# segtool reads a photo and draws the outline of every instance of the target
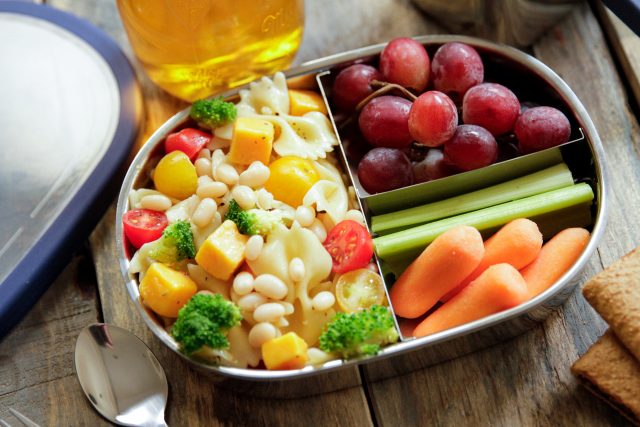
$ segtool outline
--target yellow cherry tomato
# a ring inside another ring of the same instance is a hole
[[[154,183],[157,190],[170,197],[182,200],[194,194],[197,188],[197,175],[195,167],[191,162],[188,156],[183,151],[173,151],[164,156],[157,165],[153,177]]]
[[[292,156],[286,156],[276,160],[269,165],[270,173],[269,178],[265,184],[265,189],[273,194],[274,198],[294,207],[301,205],[304,197],[308,191],[320,178],[318,173],[314,166],[312,161],[298,157]]]
[[[351,313],[366,309],[374,305],[382,305],[385,298],[384,284],[380,275],[367,268],[361,268],[343,274],[338,278],[335,291],[338,304],[345,312]]]

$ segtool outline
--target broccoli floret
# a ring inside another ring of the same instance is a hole
[[[242,318],[239,308],[233,303],[224,299],[221,295],[196,294],[179,311],[178,317],[171,330],[173,338],[180,343],[182,351],[188,355],[200,350],[204,345],[214,349],[224,349],[229,347],[229,342],[226,335],[231,328],[239,324]]]
[[[399,337],[391,314],[385,307],[374,305],[368,309],[353,314],[337,313],[333,320],[328,324],[320,337],[320,347],[323,351],[333,353],[345,358],[349,358],[361,355],[376,355],[382,346],[397,341]]]
[[[153,247],[150,252],[150,257],[155,260],[167,264],[172,264],[187,259],[194,258],[196,253],[193,235],[189,221],[178,221],[166,227],[162,234],[162,237],[155,242]]]
[[[225,218],[234,222],[238,228],[239,232],[246,235],[253,235],[258,234],[265,235],[269,233],[277,223],[281,223],[285,225],[290,225],[288,219],[284,218],[281,211],[277,210],[268,211],[260,209],[255,209],[243,210],[234,199],[230,200],[228,209]]]
[[[204,99],[196,101],[192,104],[190,112],[190,117],[196,121],[198,125],[205,128],[214,129],[235,120],[237,113],[236,106],[230,102],[225,102],[221,96],[213,99]]]

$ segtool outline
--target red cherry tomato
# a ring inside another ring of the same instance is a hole
[[[168,135],[165,141],[165,149],[166,153],[179,150],[185,153],[192,162],[196,158],[199,152],[211,139],[211,135],[197,129],[189,128],[185,128],[178,132]]]
[[[331,256],[333,261],[333,271],[336,273],[343,273],[367,266],[373,254],[373,240],[364,226],[352,220],[343,220],[336,225],[329,233],[323,245]]]
[[[162,212],[146,209],[134,209],[127,212],[123,215],[123,226],[125,235],[135,248],[139,248],[144,244],[156,240],[161,237],[163,230],[167,227],[168,223],[166,215]]]

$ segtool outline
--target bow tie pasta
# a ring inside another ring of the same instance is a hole
[[[295,223],[290,230],[280,226],[268,236],[266,243],[257,259],[248,262],[249,266],[257,277],[262,274],[270,274],[279,278],[287,285],[288,289],[285,301],[298,306],[301,310],[297,313],[300,321],[291,324],[284,330],[291,330],[295,332],[309,343],[316,343],[319,336],[324,322],[319,320],[325,319],[332,313],[313,311],[310,292],[316,286],[329,278],[332,267],[332,260],[314,233]],[[294,259],[301,260],[305,272],[304,276],[297,282],[291,278],[290,269],[291,264]]]

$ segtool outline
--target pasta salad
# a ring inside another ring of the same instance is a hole
[[[393,318],[388,308],[383,282],[373,261],[373,244],[347,176],[343,174],[334,150],[338,144],[322,97],[315,91],[288,89],[285,76],[279,72],[271,79],[265,77],[239,92],[239,101],[235,104],[216,99],[198,101],[191,107],[191,123],[164,139],[164,151],[150,170],[148,185],[130,191],[129,208],[122,219],[127,242],[135,248],[128,272],[138,279],[142,303],[156,314],[185,354],[204,361],[244,368],[296,369],[336,358],[375,354],[381,346],[399,339]]]

